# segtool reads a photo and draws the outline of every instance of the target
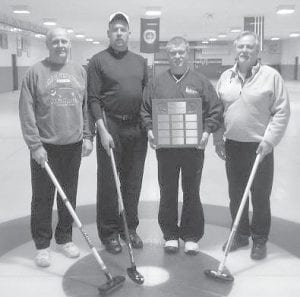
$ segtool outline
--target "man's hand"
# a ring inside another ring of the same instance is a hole
[[[216,144],[215,145],[215,150],[217,154],[222,160],[226,160],[225,146],[224,142],[220,142]]]
[[[90,155],[93,149],[93,144],[91,140],[89,139],[83,139],[82,149],[82,153],[81,155],[82,157],[86,157]]]
[[[264,157],[268,154],[272,152],[273,148],[273,145],[270,143],[266,141],[261,141],[256,151],[257,154],[261,154],[261,161],[262,161]]]
[[[200,141],[199,147],[197,148],[202,149],[204,150],[208,142],[209,136],[210,134],[207,132],[203,132],[202,137]]]
[[[115,147],[113,139],[111,135],[107,130],[104,123],[103,119],[99,119],[96,123],[98,132],[100,137],[101,143],[108,155],[110,156],[110,148],[114,148]]]
[[[43,169],[45,166],[45,162],[49,160],[48,159],[47,153],[43,146],[40,146],[35,150],[31,152],[33,160],[34,159]]]
[[[148,130],[148,139],[150,146],[152,149],[156,149],[156,145],[155,144],[153,132],[152,130]]]

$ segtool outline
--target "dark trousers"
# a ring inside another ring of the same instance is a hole
[[[270,198],[273,180],[274,162],[273,152],[264,157],[262,161],[259,165],[251,189],[253,212],[251,224],[249,222],[249,199],[246,204],[238,228],[237,234],[247,236],[252,236],[253,240],[258,239],[263,239],[267,241],[270,230],[271,219]],[[229,186],[230,208],[231,214],[233,221],[236,215],[256,156],[256,150],[258,146],[258,143],[250,142],[239,142],[230,140],[226,140],[225,144],[226,158],[226,169]]]
[[[139,122],[135,121],[124,121],[112,119],[107,116],[107,127],[114,140],[115,145],[114,154],[121,184],[121,188],[128,226],[129,229],[135,231],[139,223],[138,214],[138,205],[143,177],[144,165],[147,149],[147,139],[145,131],[141,130]],[[123,226],[121,218],[119,214],[116,187],[111,164],[110,158],[101,144],[99,136],[97,134],[97,162],[98,166],[97,173],[97,225],[99,238],[104,243],[112,237],[117,235],[123,232]]]
[[[204,151],[192,148],[186,148],[182,149],[158,149],[156,153],[158,162],[158,177],[160,189],[160,201],[158,218],[159,224],[165,240],[169,240],[181,238],[185,241],[192,241],[196,242],[203,236],[204,230],[204,215],[199,193],[204,157]],[[183,205],[180,223],[178,226],[178,182],[180,170],[182,175]]]
[[[49,247],[52,236],[52,211],[54,200],[54,196],[55,188],[46,171],[36,161],[31,158],[32,201],[31,204],[31,231],[34,242],[37,249],[43,249]],[[76,199],[78,179],[78,175],[81,159],[82,142],[68,145],[59,145],[43,144],[48,154],[48,162],[65,193],[68,199],[74,208],[76,207]],[[57,197],[58,221],[55,231],[55,239],[58,244],[63,244],[72,240],[72,224],[73,220],[67,209],[58,194]]]

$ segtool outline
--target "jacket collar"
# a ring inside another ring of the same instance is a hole
[[[259,70],[261,66],[261,63],[257,61],[257,62],[254,66],[253,65],[249,71],[248,75],[247,73],[247,78],[252,77],[254,77]],[[231,78],[236,77],[234,76],[239,76],[238,69],[238,65],[236,62],[235,65],[231,68],[230,69],[231,73],[232,72]]]

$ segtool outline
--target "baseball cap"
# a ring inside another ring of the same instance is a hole
[[[129,17],[124,13],[119,11],[117,12],[116,12],[110,15],[109,20],[109,24],[114,23],[112,22],[118,21],[118,20],[126,22],[129,26]]]

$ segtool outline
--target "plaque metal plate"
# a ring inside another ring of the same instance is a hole
[[[170,148],[174,147],[178,148],[182,147],[195,147],[199,146],[202,135],[202,98],[173,98],[171,99],[152,99],[152,110],[153,130],[155,142],[157,148]]]

